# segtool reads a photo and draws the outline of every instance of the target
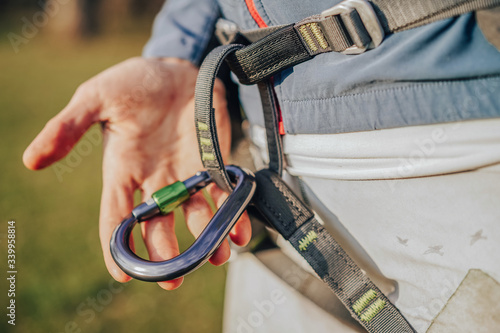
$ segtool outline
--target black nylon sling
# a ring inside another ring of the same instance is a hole
[[[363,18],[366,14],[350,11],[325,19],[318,16],[308,18],[295,25],[286,26],[248,46],[239,44],[222,46],[213,50],[201,66],[195,92],[196,129],[202,161],[218,186],[229,192],[233,188],[224,167],[218,144],[212,100],[212,91],[216,75],[222,62],[228,56],[231,68],[243,84],[258,83],[263,105],[270,160],[269,168],[256,173],[257,189],[253,202],[259,212],[307,261],[319,276],[337,296],[357,321],[370,332],[416,332],[397,309],[354,262],[315,218],[313,214],[287,186],[280,177],[283,164],[280,138],[277,129],[277,104],[269,78],[281,70],[307,60],[319,53],[346,50],[354,46],[360,49],[366,48],[376,34],[365,29]],[[434,3],[430,0],[412,1],[379,0],[372,2],[383,29],[393,33],[473,10],[500,5],[500,0],[465,1],[447,0]],[[349,0],[356,3],[364,0]]]

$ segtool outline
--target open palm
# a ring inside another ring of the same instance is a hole
[[[113,277],[119,281],[126,282],[129,278],[114,263],[109,250],[109,241],[114,228],[133,207],[133,193],[139,188],[145,200],[155,191],[177,180],[184,180],[203,168],[198,153],[194,121],[194,88],[198,70],[188,62],[176,59],[155,59],[131,58],[97,75],[79,87],[67,107],[47,123],[45,127],[26,150],[23,159],[26,166],[34,170],[44,168],[64,157],[93,123],[101,122],[104,130],[103,183],[100,217],[100,237],[106,266]],[[168,259],[178,254],[179,250],[174,228],[173,214],[142,223],[142,233],[151,260],[155,261]],[[212,215],[210,208],[202,195],[194,195],[183,207],[188,227],[194,236],[198,236]],[[230,144],[230,125],[226,107],[223,84],[218,82],[214,92],[214,99],[219,137],[223,156],[228,156]],[[249,241],[251,231],[248,218],[245,214],[236,225],[230,235],[235,244],[244,245]],[[209,261],[217,265],[224,263],[229,258],[229,246],[226,240]],[[210,186],[208,190],[217,205],[221,205],[227,195],[215,186]],[[172,281],[160,282],[160,286],[168,290],[177,288],[182,282],[181,278]]]

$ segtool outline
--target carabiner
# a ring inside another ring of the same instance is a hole
[[[154,193],[150,199],[134,208],[132,212],[114,230],[110,243],[111,254],[118,266],[131,277],[141,280],[154,282],[171,280],[185,275],[195,270],[205,263],[220,245],[243,212],[251,200],[256,188],[254,175],[250,171],[234,166],[225,166],[232,181],[236,183],[235,188],[212,218],[200,235],[188,249],[174,258],[168,260],[155,262],[146,260],[137,256],[130,248],[129,240],[132,231],[137,222],[145,221],[159,214],[166,214],[172,211],[179,205],[201,189],[212,182],[207,171],[201,172],[183,182],[177,182]]]

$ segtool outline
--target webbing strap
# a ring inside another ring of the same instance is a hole
[[[205,59],[200,68],[195,87],[195,122],[200,154],[203,164],[212,178],[220,188],[229,193],[232,189],[231,181],[225,169],[218,141],[215,117],[215,111],[213,107],[213,90],[217,74],[224,59],[230,54],[243,47],[243,45],[235,44],[231,44],[218,47],[211,52]]]
[[[283,160],[282,143],[278,127],[279,122],[278,115],[279,113],[277,100],[274,91],[274,87],[271,80],[269,79],[258,83],[259,93],[260,93],[266,129],[266,135],[269,159],[269,163],[268,168],[276,173],[280,176],[282,175],[283,165]]]
[[[304,269],[302,266],[291,259],[279,248],[275,247],[257,251],[252,253],[266,268],[289,286],[314,303],[320,308],[333,316],[337,319],[350,326],[357,331],[365,332],[361,328],[356,320],[351,315],[344,305],[322,280],[318,279],[317,276]]]
[[[304,258],[311,266],[318,275],[336,295],[354,317],[368,332],[393,333],[416,332],[397,309],[345,252],[335,240],[315,218],[313,213],[306,206],[288,187],[278,175],[269,170],[265,169],[256,173],[257,187],[253,202],[258,210],[266,219]]]
[[[413,0],[371,0],[379,16],[386,32],[397,32],[428,24],[435,21],[463,14],[469,12],[495,7],[500,5],[500,1],[496,0],[421,0],[417,1]]]
[[[287,68],[306,61],[319,54],[329,52],[341,52],[349,54],[359,54],[370,48],[378,46],[382,41],[385,35],[421,26],[439,20],[459,15],[468,12],[500,6],[500,0],[346,0],[320,14],[309,17],[297,23],[284,26],[278,29],[274,27],[269,29],[268,35],[240,50],[228,59],[230,67],[242,84],[254,84],[266,79]],[[265,35],[266,29],[260,29],[260,36]],[[250,32],[250,36],[254,36],[255,32]]]
[[[200,154],[203,164],[212,178],[220,188],[227,192],[232,192],[232,187],[231,182],[225,169],[219,147],[215,118],[215,110],[213,107],[213,89],[216,76],[224,59],[243,47],[243,45],[235,44],[216,47],[205,59],[200,68],[196,84],[195,93],[195,122]],[[278,115],[276,98],[273,91],[273,86],[269,79],[257,84],[260,91],[266,126],[267,141],[270,159],[269,168],[280,175],[283,169],[281,139],[279,136],[277,115]]]

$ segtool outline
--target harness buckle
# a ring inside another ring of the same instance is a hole
[[[208,172],[204,171],[199,173],[183,182],[176,182],[154,193],[150,199],[136,207],[114,230],[110,243],[110,248],[113,259],[122,270],[130,276],[136,279],[155,282],[171,280],[185,275],[195,270],[205,263],[220,245],[246,208],[252,198],[256,188],[255,178],[252,172],[235,166],[225,166],[232,181],[236,183],[233,191],[214,215],[201,234],[187,250],[172,259],[156,262],[149,261],[139,257],[131,250],[129,242],[132,231],[136,224],[160,214],[168,214],[194,194],[212,182]]]
[[[226,45],[232,43],[232,42],[240,31],[240,30],[237,24],[233,22],[223,18],[219,18],[216,23],[215,34],[218,40],[222,45]]]
[[[347,54],[360,54],[369,49],[375,48],[379,46],[383,40],[385,35],[384,30],[371,4],[365,0],[344,0],[338,4],[324,11],[320,15],[322,20],[332,16],[340,15],[344,13],[349,13],[353,10],[356,10],[360,17],[363,24],[371,39],[371,43],[369,45],[362,47],[354,45],[340,53]]]

